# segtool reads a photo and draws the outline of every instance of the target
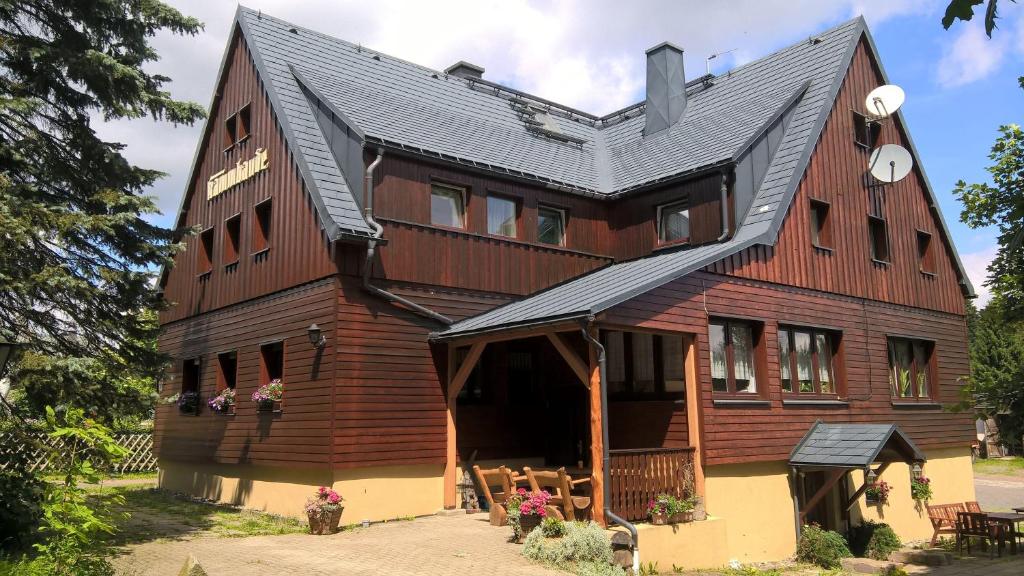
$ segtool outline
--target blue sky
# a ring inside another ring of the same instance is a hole
[[[687,77],[702,74],[707,55],[730,49],[736,50],[715,61],[717,73],[803,39],[861,13],[866,17],[891,81],[904,87],[908,98],[903,110],[959,252],[977,289],[983,294],[984,269],[995,253],[995,230],[971,230],[959,222],[960,206],[951,193],[956,180],[985,181],[987,156],[1000,124],[1022,122],[1024,95],[1015,78],[1024,74],[1024,4],[1002,3],[1000,26],[991,41],[984,36],[979,22],[958,23],[947,32],[939,24],[946,1],[924,0],[684,0],[648,0],[625,4],[611,0],[449,0],[438,2],[303,0],[249,0],[248,7],[439,70],[461,59],[486,67],[485,77],[586,111],[603,114],[643,99],[645,49],[667,39],[685,48]],[[236,4],[223,0],[169,0],[175,7],[206,22],[206,30],[194,39],[160,35],[154,43],[163,60],[149,67],[174,79],[170,87],[174,96],[208,104],[227,39]],[[144,119],[97,125],[100,136],[128,144],[126,155],[137,164],[169,173],[151,190],[164,214],[154,219],[163,225],[172,225],[199,137],[200,127],[174,127]]]

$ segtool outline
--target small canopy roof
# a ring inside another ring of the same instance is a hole
[[[895,424],[852,424],[848,423],[830,424],[817,420],[790,454],[790,464],[794,466],[829,468],[864,468],[875,462],[922,462],[927,459],[907,435]]]

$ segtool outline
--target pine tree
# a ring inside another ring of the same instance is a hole
[[[1001,441],[1019,451],[1021,447],[1021,437],[1024,432],[1024,325],[1006,318],[1003,304],[997,299],[978,313],[970,343],[971,377],[965,390],[981,413],[989,417],[994,417],[999,427]]]
[[[153,272],[170,263],[177,248],[174,232],[146,220],[156,212],[155,201],[144,192],[162,173],[131,165],[122,154],[123,144],[102,141],[92,129],[92,121],[149,117],[178,124],[191,124],[205,115],[199,104],[174,100],[164,86],[170,79],[143,69],[159,57],[149,42],[159,30],[193,36],[203,28],[200,22],[157,0],[0,0],[0,336],[25,341],[35,353],[50,357],[56,362],[90,361],[106,375],[123,375],[160,365],[159,354],[152,344],[157,325],[144,313],[157,305]]]

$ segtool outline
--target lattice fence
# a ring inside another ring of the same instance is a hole
[[[47,456],[49,451],[46,447],[59,449],[63,440],[51,438],[44,434],[34,434],[33,438],[38,444],[26,444],[12,433],[0,434],[0,469],[16,466],[24,466],[30,471],[44,471],[52,466]],[[114,439],[129,452],[126,457],[112,467],[116,473],[157,471],[157,460],[152,450],[153,446],[151,433],[123,433],[114,435]]]

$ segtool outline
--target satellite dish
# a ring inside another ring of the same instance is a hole
[[[872,90],[866,98],[865,103],[866,109],[877,118],[885,118],[895,113],[901,107],[905,100],[905,94],[902,88],[896,85],[882,85]]]
[[[911,155],[904,147],[894,144],[886,144],[873,150],[869,160],[869,169],[872,175],[880,181],[888,183],[896,182],[906,177],[912,168],[914,162]]]

